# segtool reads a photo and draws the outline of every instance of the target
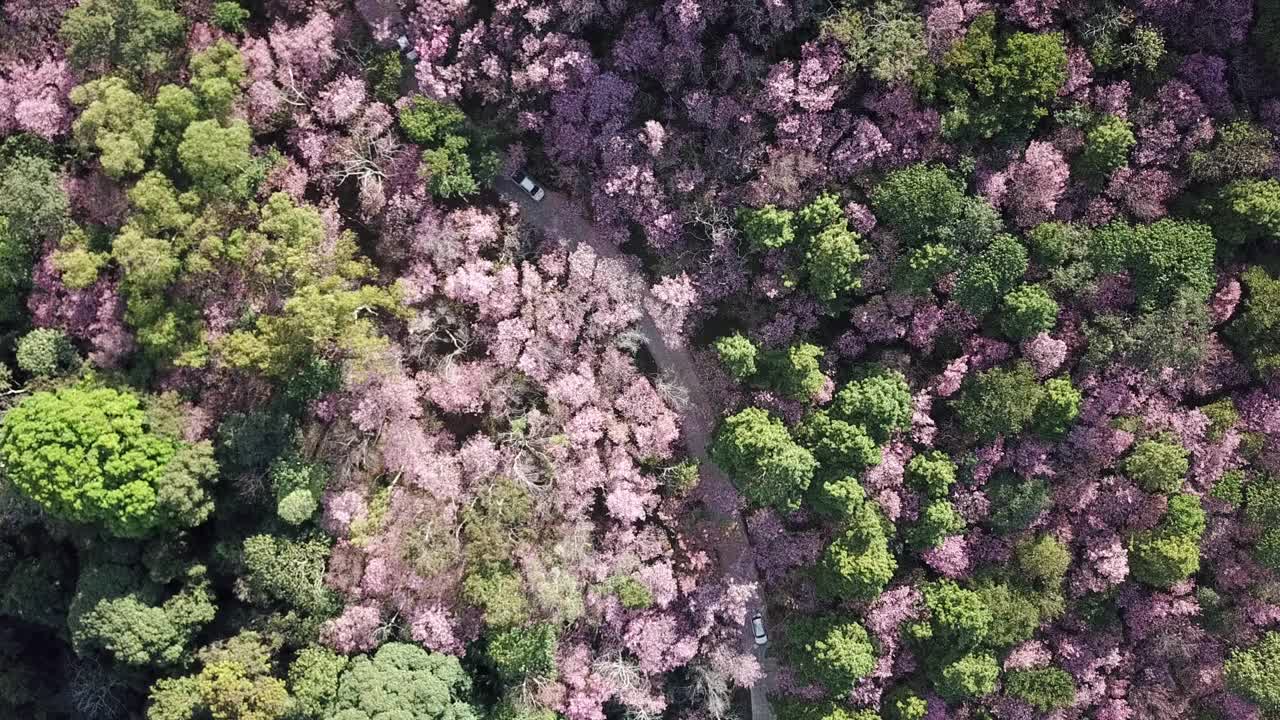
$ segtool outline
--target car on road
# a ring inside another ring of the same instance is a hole
[[[763,618],[761,613],[757,612],[752,619],[752,627],[755,644],[759,646],[767,644],[768,638],[765,630]]]
[[[524,173],[517,173],[510,178],[536,201],[541,202],[545,196],[545,190],[530,177]]]

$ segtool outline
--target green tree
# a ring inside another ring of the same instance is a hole
[[[250,15],[249,11],[233,0],[218,0],[213,6],[211,14],[211,22],[217,27],[225,32],[236,34],[243,33]]]
[[[1189,451],[1171,439],[1154,438],[1140,441],[1123,463],[1124,474],[1146,491],[1154,493],[1169,494],[1179,490],[1189,469]]]
[[[1069,377],[1050,378],[1044,384],[1044,392],[1040,402],[1036,407],[1032,420],[1032,426],[1035,431],[1049,438],[1063,437],[1079,417],[1082,395],[1072,384]]]
[[[735,482],[748,500],[757,505],[767,505],[786,511],[797,510],[818,465],[813,455],[794,441],[784,425],[760,408],[748,408],[724,420],[716,435],[709,455]]]
[[[1253,647],[1234,649],[1224,665],[1225,676],[1228,687],[1256,704],[1267,719],[1280,718],[1280,633],[1268,631]]]
[[[948,231],[961,217],[968,199],[964,193],[964,187],[943,166],[917,164],[890,173],[872,190],[870,198],[877,218],[894,229],[908,245],[914,246],[937,240],[946,246],[954,239]]]
[[[858,266],[870,256],[863,253],[858,244],[859,236],[847,228],[842,220],[841,224],[825,228],[811,238],[807,245],[803,264],[809,289],[820,300],[830,303],[836,301],[861,287],[861,281],[858,274]]]
[[[79,365],[80,359],[74,346],[61,330],[49,328],[38,328],[29,332],[18,341],[16,351],[16,360],[18,367],[36,378],[49,378],[73,372]]]
[[[1015,546],[1015,558],[1022,576],[1031,581],[1047,587],[1056,588],[1060,585],[1070,566],[1071,552],[1063,543],[1047,533],[1034,539],[1020,542]]]
[[[70,95],[72,103],[83,109],[73,125],[73,137],[82,148],[97,150],[104,172],[117,179],[142,172],[155,136],[156,120],[154,112],[144,99],[133,92],[125,81],[114,77],[106,77],[72,88]]]
[[[296,711],[306,718],[326,718],[332,716],[332,709],[336,703],[340,677],[348,664],[348,659],[327,648],[316,646],[308,646],[300,651],[288,670],[288,687],[294,699]]]
[[[793,430],[797,441],[810,451],[817,462],[816,478],[824,482],[859,475],[868,468],[878,464],[881,458],[881,451],[863,427],[832,418],[827,411],[815,411],[806,416]]]
[[[414,95],[399,113],[398,120],[401,128],[410,141],[423,146],[435,147],[443,144],[449,136],[461,133],[466,126],[467,117],[460,109],[453,105],[437,101],[422,95]]]
[[[821,482],[815,480],[810,489],[808,500],[813,509],[822,515],[836,520],[841,523],[858,518],[865,504],[866,497],[865,492],[857,479],[849,475],[833,479],[827,479]]]
[[[845,70],[850,73],[866,70],[874,79],[890,84],[908,82],[916,75],[928,70],[928,59],[923,18],[899,0],[883,0],[868,8],[841,7],[821,22],[821,33],[841,44],[846,57]]]
[[[977,647],[985,641],[992,627],[993,619],[990,611],[979,593],[963,588],[948,579],[925,584],[921,589],[928,619],[913,624],[907,628],[912,637],[938,650],[938,656],[958,657]]]
[[[261,534],[248,537],[243,541],[241,557],[244,569],[242,599],[264,607],[279,605],[296,610],[318,622],[337,612],[341,608],[337,597],[324,583],[325,568],[330,552],[330,543],[324,536],[315,535],[296,540],[279,536]]]
[[[487,657],[505,683],[518,684],[528,679],[548,680],[554,677],[557,671],[556,656],[558,645],[558,636],[554,627],[544,622],[530,627],[514,627],[498,631],[489,640],[487,647]]]
[[[32,394],[7,413],[0,423],[0,464],[14,486],[55,516],[81,523],[101,523],[112,535],[137,538],[159,529],[190,526],[191,518],[174,517],[165,506],[162,493],[167,467],[180,450],[180,441],[153,433],[136,395],[105,388],[82,386]],[[201,486],[212,480],[208,477],[201,477]],[[202,494],[200,486],[188,491]]]
[[[895,557],[890,550],[882,518],[874,503],[863,501],[852,508],[847,524],[824,552],[816,572],[817,587],[824,595],[841,600],[869,601],[876,597],[892,578],[897,568]]]
[[[1244,503],[1244,473],[1236,469],[1225,472],[1214,485],[1210,494],[1214,498],[1223,502],[1233,509],[1239,508]]]
[[[1000,321],[1002,329],[1011,339],[1020,340],[1051,330],[1056,323],[1059,309],[1058,305],[1044,288],[1038,285],[1023,285],[1004,296]]]
[[[519,577],[509,564],[496,562],[468,572],[463,581],[462,598],[483,612],[484,622],[489,628],[504,628],[518,625],[528,620],[529,610],[528,595]]]
[[[1265,473],[1250,478],[1244,488],[1245,498],[1244,515],[1249,522],[1260,525],[1269,525],[1280,524],[1280,479],[1269,473]]]
[[[1197,497],[1188,495],[1175,495],[1169,499],[1169,506],[1162,521],[1155,529],[1134,534],[1129,543],[1129,558],[1131,573],[1135,579],[1156,587],[1167,588],[1191,576],[1199,570],[1199,544],[1205,525],[1205,516]]]
[[[913,404],[910,389],[904,376],[896,370],[879,369],[858,380],[849,381],[835,396],[830,408],[832,417],[854,425],[861,425],[878,442],[886,442],[894,432],[906,431],[910,428],[913,411]]]
[[[841,705],[830,702],[816,702],[800,700],[783,699],[771,702],[777,718],[781,720],[880,720],[880,716],[872,710],[851,710]]]
[[[1078,259],[1084,255],[1088,241],[1088,235],[1084,230],[1072,225],[1056,222],[1047,222],[1034,227],[1026,236],[1027,244],[1032,258],[1038,263],[1049,268],[1056,268],[1065,264],[1072,259]]]
[[[187,126],[183,133],[183,138],[177,149],[178,157],[183,169],[200,192],[211,197],[244,196],[249,189],[242,180],[246,172],[253,170],[253,159],[250,153],[252,134],[245,121],[237,120],[223,128],[216,120],[198,120]]]
[[[1259,266],[1251,266],[1240,276],[1246,293],[1241,310],[1227,328],[1226,335],[1232,342],[1235,349],[1245,357],[1256,374],[1264,377],[1280,368],[1280,280],[1275,279]]]
[[[935,679],[935,687],[944,698],[957,699],[983,697],[995,691],[999,675],[999,665],[994,656],[989,653],[975,653],[965,655],[943,667]]]
[[[1003,648],[1012,646],[1030,639],[1043,621],[1041,609],[1034,596],[1025,590],[1003,582],[984,581],[977,585],[976,589],[992,617],[991,627],[986,639],[987,644],[995,648]]]
[[[1006,693],[1027,703],[1041,712],[1046,712],[1070,706],[1075,702],[1076,690],[1074,680],[1070,674],[1057,667],[1014,670],[1007,673],[1004,683]]]
[[[940,277],[954,269],[958,261],[956,252],[951,247],[938,243],[927,243],[909,251],[895,269],[894,283],[908,293],[919,294],[927,293],[934,285]]]
[[[1110,174],[1114,170],[1127,164],[1130,152],[1137,143],[1129,120],[1113,115],[1107,115],[1088,131],[1085,141],[1085,148],[1080,159],[1080,168],[1087,177],[1099,180]]]
[[[972,433],[985,440],[993,439],[998,435],[1012,436],[1020,433],[1030,425],[1045,393],[1030,366],[1022,361],[1006,368],[993,368],[968,379],[959,396],[953,403],[957,418],[966,432]]]
[[[948,500],[934,500],[924,505],[916,522],[906,533],[906,538],[909,545],[916,550],[924,550],[939,546],[948,536],[963,532],[965,525],[964,521],[956,511],[953,505]]]
[[[905,471],[905,480],[910,487],[930,498],[944,498],[948,495],[950,488],[956,481],[956,466],[946,454],[936,449],[914,455],[907,465]]]
[[[284,681],[273,676],[272,655],[275,649],[268,639],[253,631],[243,631],[235,636],[202,649],[198,654],[203,668],[194,675],[172,678],[161,678],[152,686],[147,720],[189,720],[206,717],[217,719],[254,720],[280,720],[294,708]]]
[[[928,713],[928,703],[913,691],[906,688],[901,688],[892,693],[883,704],[884,716],[887,720],[923,720]]]
[[[847,218],[840,204],[839,197],[832,192],[823,192],[799,210],[795,215],[795,230],[797,238],[803,240],[807,246],[817,235],[830,228],[836,227],[847,229]]]
[[[757,363],[758,351],[756,345],[749,339],[740,333],[719,337],[713,344],[714,351],[732,378],[740,382],[745,382],[751,379],[757,372]]]
[[[474,171],[469,153],[470,142],[464,137],[457,135],[449,135],[442,145],[424,152],[421,173],[428,183],[428,187],[434,196],[445,199],[470,196],[479,192],[480,184]]]
[[[760,378],[763,383],[792,399],[803,402],[811,401],[822,389],[826,381],[826,376],[822,373],[819,361],[823,354],[823,348],[807,343],[802,343],[783,350],[763,353],[761,360]]]
[[[304,461],[297,458],[291,457],[276,461],[270,470],[269,478],[277,500],[277,514],[282,520],[291,525],[299,525],[310,519],[318,508],[323,491],[329,480],[329,472],[324,465]]]
[[[171,66],[177,50],[185,39],[186,21],[169,0],[84,0],[65,14],[60,31],[68,49],[68,59],[79,68],[100,75],[114,68],[138,78],[158,74]]]
[[[995,13],[987,12],[973,21],[963,38],[952,47],[943,58],[937,95],[952,108],[943,115],[943,131],[949,135],[988,139],[1000,134],[1020,134],[1029,130],[1048,113],[1048,106],[1067,77],[1067,60],[1064,37],[1057,33],[1016,33],[1003,37],[997,35]]]
[[[1235,121],[1219,127],[1213,144],[1207,148],[1195,151],[1189,157],[1190,176],[1197,181],[1220,184],[1263,174],[1276,160],[1272,134],[1266,128],[1248,121]]]
[[[226,40],[221,40],[191,57],[189,64],[191,74],[189,84],[206,116],[224,120],[229,113],[235,100],[241,95],[240,91],[247,78],[246,64],[236,47]]]
[[[1140,306],[1146,309],[1167,306],[1175,300],[1179,292],[1185,290],[1202,303],[1207,300],[1216,283],[1214,264],[1216,241],[1209,227],[1203,224],[1166,219],[1138,228],[1130,259]]]
[[[955,299],[960,305],[971,312],[980,315],[992,309],[999,300],[1018,286],[1028,268],[1028,255],[1025,247],[1014,237],[1002,234],[997,236],[986,249],[971,259],[961,272],[956,284]]]
[[[777,208],[771,204],[757,209],[740,209],[737,218],[738,226],[750,249],[760,252],[788,247],[795,240],[794,215],[791,211]]]
[[[876,665],[876,653],[866,629],[856,622],[835,615],[816,618],[805,618],[791,623],[789,627],[788,654],[792,665],[806,681],[820,683],[834,696],[846,696],[858,681],[869,673]]]
[[[361,655],[353,658],[341,675],[332,720],[376,720],[393,717],[397,720],[478,720],[479,714],[468,701],[471,690],[471,681],[456,658],[429,652],[415,645],[397,642],[382,645],[373,656]]]

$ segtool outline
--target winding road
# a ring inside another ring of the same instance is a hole
[[[686,391],[688,400],[683,412],[682,431],[688,454],[700,463],[702,489],[710,496],[731,497],[731,481],[708,459],[707,450],[715,419],[691,357],[687,350],[672,347],[667,344],[646,310],[638,324],[638,330],[658,366]],[[603,239],[577,206],[565,195],[548,190],[542,201],[535,201],[507,177],[497,180],[496,189],[501,196],[519,206],[526,221],[548,233],[556,235],[571,243],[586,242],[599,256],[623,259],[628,257],[618,247]],[[717,554],[720,570],[727,576],[750,580],[759,588],[759,576],[753,560],[744,522],[737,514],[708,502],[711,516],[725,528],[726,537]],[[758,597],[744,620],[742,640],[744,649],[757,657],[765,674],[750,690],[751,704],[751,720],[775,720],[766,692],[773,687],[775,663],[767,654],[767,646],[757,646],[752,635],[750,618],[756,611],[764,613],[765,609]]]

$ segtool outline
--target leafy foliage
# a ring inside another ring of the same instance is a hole
[[[4,416],[0,424],[0,459],[13,486],[53,514],[75,522],[101,524],[110,532],[121,537],[138,537],[156,531],[200,524],[208,512],[176,517],[166,506],[172,504],[164,485],[173,480],[168,467],[182,449],[179,441],[153,433],[136,394],[86,386],[32,394]],[[202,464],[184,490],[192,494],[189,500],[198,505],[216,467]]]
[[[749,408],[726,419],[718,431],[711,452],[712,459],[726,471],[749,500],[760,505],[769,505],[785,510],[797,509],[818,465],[813,455],[795,442],[784,425],[760,408]]]

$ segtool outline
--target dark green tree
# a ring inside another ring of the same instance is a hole
[[[976,435],[983,439],[992,439],[998,435],[1012,436],[1020,433],[1030,425],[1045,393],[1029,364],[1020,362],[1006,368],[997,367],[982,372],[968,380],[953,405],[958,419],[965,431]]]
[[[1235,349],[1243,354],[1256,374],[1265,377],[1280,368],[1280,280],[1275,279],[1259,266],[1252,266],[1242,274],[1241,279],[1246,293],[1242,308],[1227,329],[1226,335],[1232,342]]]
[[[187,25],[186,20],[168,0],[84,0],[65,14],[60,31],[68,49],[68,58],[77,67],[95,74],[102,74],[114,70],[139,78],[157,74],[171,67],[176,56],[175,50],[184,42]]]
[[[937,95],[952,108],[943,115],[943,131],[951,135],[987,140],[1001,134],[1022,134],[1048,114],[1048,106],[1068,76],[1065,40],[1060,33],[1016,33],[1003,37],[997,33],[995,13],[989,12],[975,19],[962,39],[947,52],[943,59]]]
[[[1019,285],[1028,267],[1028,255],[1025,247],[1014,237],[1002,234],[997,236],[986,249],[971,259],[961,272],[956,284],[955,299],[960,305],[971,312],[981,315],[992,309],[1000,299]]]
[[[1191,177],[1197,181],[1219,184],[1262,175],[1276,160],[1272,134],[1265,128],[1249,121],[1235,121],[1219,127],[1213,144],[1207,148],[1193,152],[1189,159]]]
[[[891,172],[871,191],[871,202],[877,218],[895,230],[907,244],[913,246],[933,241],[948,245],[954,239],[948,231],[958,222],[968,201],[964,193],[964,187],[943,166],[919,164]]]
[[[1180,291],[1186,291],[1202,303],[1207,300],[1215,285],[1214,256],[1216,248],[1216,241],[1209,227],[1203,224],[1165,219],[1138,229],[1130,256],[1130,261],[1140,306],[1147,309],[1167,306],[1176,299]]]
[[[1030,669],[1014,670],[1007,673],[1004,683],[1006,693],[1027,703],[1041,712],[1046,712],[1070,706],[1075,702],[1076,688],[1074,680],[1070,674],[1058,668],[1049,667]]]
[[[1009,473],[1001,473],[988,484],[988,495],[991,502],[992,511],[986,522],[999,534],[1009,534],[1024,529],[1040,515],[1050,505],[1050,491],[1047,483],[1038,478],[1025,478]]]

